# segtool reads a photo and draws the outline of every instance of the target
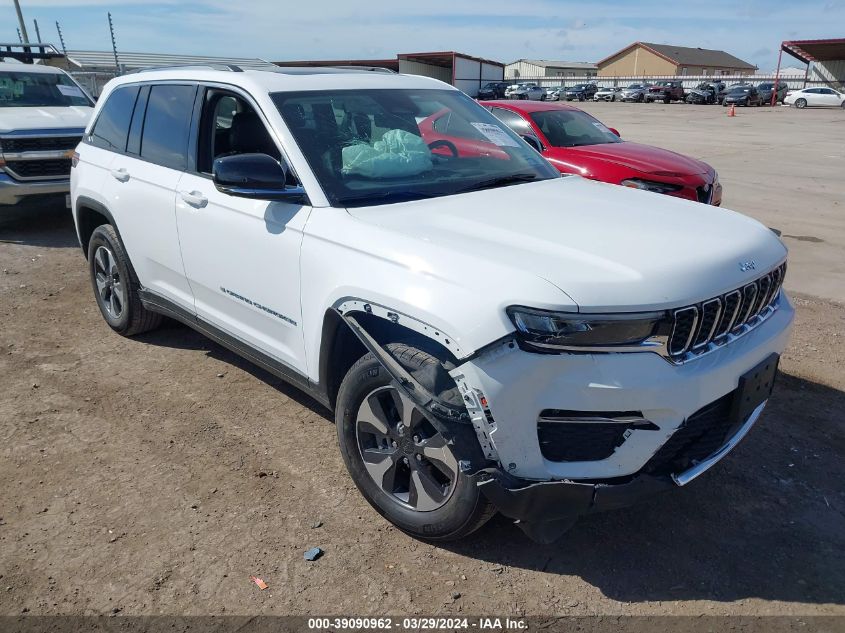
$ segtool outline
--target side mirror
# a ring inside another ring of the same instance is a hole
[[[263,200],[292,200],[305,197],[305,193],[302,187],[286,187],[287,171],[283,165],[267,154],[252,153],[220,157],[214,161],[212,175],[214,184],[218,190],[232,196]]]
[[[524,140],[536,150],[537,152],[542,153],[543,147],[541,143],[538,138],[532,135],[524,134],[519,136]]]
[[[617,129],[610,127],[612,128],[608,128],[610,132],[611,132],[618,137],[622,138],[620,133]]]

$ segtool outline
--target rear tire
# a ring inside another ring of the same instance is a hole
[[[807,105],[807,101],[802,98],[795,101],[795,107],[801,109],[805,108]]]
[[[132,272],[130,261],[113,226],[106,224],[96,228],[89,241],[88,250],[89,273],[96,300],[104,319],[113,330],[125,336],[132,336],[154,329],[160,325],[163,319],[161,315],[148,310],[143,306],[138,293],[138,285]]]
[[[399,390],[391,377],[372,354],[366,354],[351,367],[342,382],[338,393],[335,417],[339,448],[348,472],[361,493],[377,512],[406,533],[418,538],[443,541],[463,538],[478,529],[495,514],[495,510],[472,481],[460,470],[450,448],[436,430]],[[387,346],[392,355],[412,374],[422,376],[444,375],[453,384],[437,359],[423,351],[405,344],[394,343]]]

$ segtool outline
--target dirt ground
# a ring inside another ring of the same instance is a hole
[[[497,614],[501,615],[682,614],[845,615],[845,305],[796,293],[797,321],[774,396],[761,422],[735,451],[699,481],[631,509],[588,517],[552,547],[534,544],[505,519],[497,518],[464,542],[439,547],[417,541],[392,528],[365,503],[347,475],[337,451],[331,415],[308,397],[176,323],[132,340],[112,334],[98,312],[69,216],[63,209],[0,218],[0,615],[35,614]],[[811,278],[813,242],[798,242],[807,250],[790,268],[790,276]],[[837,229],[821,235],[834,258],[842,228],[840,205]],[[314,545],[326,551],[316,563],[303,561],[303,552]],[[260,576],[270,587],[260,592],[249,576]],[[752,195],[737,186],[725,199]]]

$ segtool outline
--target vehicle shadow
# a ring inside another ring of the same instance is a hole
[[[731,602],[750,598],[845,605],[845,461],[840,458],[845,452],[845,392],[785,374],[779,374],[776,391],[762,419],[738,448],[699,480],[628,509],[584,517],[554,545],[539,545],[529,540],[511,521],[499,515],[473,536],[455,543],[437,544],[443,549],[495,565],[502,574],[510,567],[556,575],[579,576],[611,598],[623,602],[670,600],[705,600]],[[303,392],[185,326],[171,321],[159,329],[135,338],[146,344],[205,351],[208,355],[245,371],[332,423],[331,412]]]
[[[47,206],[26,206],[0,207],[0,244],[13,244],[55,248],[79,247],[78,241],[71,213],[60,201],[58,204]]]
[[[528,540],[515,525],[499,516],[467,540],[442,546],[453,552],[503,566],[540,571],[550,574],[579,576],[609,597],[622,602],[669,600],[706,600],[730,602],[751,598],[782,601],[845,604],[845,466],[841,456],[845,453],[844,392],[781,373],[775,393],[763,417],[742,444],[711,471],[683,489],[674,490],[632,508],[584,517],[554,545],[538,545]]]
[[[192,329],[176,321],[168,319],[160,328],[134,337],[134,340],[147,344],[177,349],[197,350],[204,351],[209,357],[237,368],[255,377],[306,408],[323,417],[329,422],[334,423],[333,417],[327,408],[304,392],[282,379],[254,364]]]

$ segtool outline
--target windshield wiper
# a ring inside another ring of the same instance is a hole
[[[500,187],[518,183],[531,181],[537,178],[535,174],[531,173],[518,173],[505,176],[502,176],[481,181],[465,188],[460,189],[455,193],[460,193]]]
[[[435,197],[434,195],[426,193],[409,191],[383,191],[381,192],[373,192],[357,195],[345,196],[338,199],[338,203],[344,206],[354,206],[363,205],[368,202],[384,203],[385,201],[394,202],[400,202],[417,200]]]

